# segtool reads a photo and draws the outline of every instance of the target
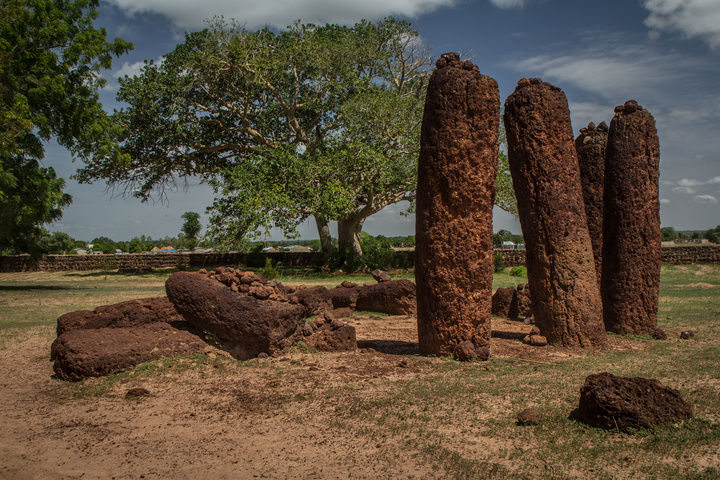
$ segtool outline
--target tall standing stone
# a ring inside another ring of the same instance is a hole
[[[657,325],[660,267],[662,258],[659,207],[659,142],[653,116],[631,99],[622,106],[617,107],[608,134],[605,169],[605,199],[602,286],[605,325],[608,331],[623,334],[654,334]]]
[[[584,202],[589,232],[592,244],[598,283],[601,281],[604,201],[604,170],[608,128],[604,121],[596,127],[591,121],[587,127],[580,130],[580,135],[575,139],[575,143],[580,171]]]
[[[418,309],[417,313],[420,350],[425,354],[448,355],[454,353],[457,345],[462,343],[463,357],[487,356],[491,330],[491,305],[493,264],[492,249],[492,211],[495,195],[495,180],[497,169],[500,105],[497,81],[479,72],[477,67],[468,61],[459,61],[458,54],[444,54],[438,61],[428,86],[421,135],[421,145],[418,168],[416,228],[416,276]]]
[[[513,94],[506,99],[504,119],[507,137],[509,162],[517,200],[519,217],[527,249],[526,258],[529,285],[536,324],[549,342],[575,347],[603,346],[605,342],[601,299],[595,269],[592,247],[588,231],[580,178],[567,100],[563,92],[557,87],[537,79],[521,79]]]

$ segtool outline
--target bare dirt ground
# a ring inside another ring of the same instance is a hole
[[[149,374],[129,375],[114,383],[100,395],[87,394],[93,385],[102,386],[102,380],[89,380],[81,387],[54,379],[48,350],[53,334],[51,327],[38,327],[22,337],[8,341],[0,352],[0,406],[0,479],[64,479],[113,478],[117,479],[266,478],[446,478],[446,474],[392,435],[356,435],[356,429],[341,427],[347,417],[348,402],[339,402],[348,387],[368,398],[392,385],[392,379],[412,379],[434,371],[443,360],[417,356],[415,317],[359,315],[347,321],[357,327],[360,350],[348,353],[318,353],[290,352],[284,357],[240,363],[225,359],[222,352],[210,355],[210,361],[190,367],[192,359],[183,360]],[[495,319],[492,355],[539,363],[560,360],[578,353],[554,347],[535,348],[523,345],[520,339],[530,327],[522,323]],[[496,408],[482,409],[474,420],[480,422],[499,414]],[[478,456],[500,447],[495,443],[478,441]],[[127,390],[141,386],[150,392],[146,396],[126,397]],[[613,349],[632,349],[634,344],[615,337]],[[488,368],[481,362],[472,368]]]

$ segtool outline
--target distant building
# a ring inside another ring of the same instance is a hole
[[[284,247],[284,251],[289,252],[294,252],[309,253],[313,251],[310,248],[305,246],[294,245],[292,246],[288,246]]]

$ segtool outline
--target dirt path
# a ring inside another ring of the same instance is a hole
[[[138,479],[344,478],[445,478],[445,473],[400,440],[400,436],[369,432],[356,436],[357,428],[347,425],[348,413],[340,410],[351,407],[350,394],[371,398],[398,379],[411,379],[434,372],[443,360],[413,356],[417,351],[415,317],[362,316],[348,321],[357,327],[360,348],[357,352],[329,354],[293,352],[284,357],[240,363],[225,359],[221,353],[197,366],[191,358],[162,368],[159,361],[157,371],[128,376],[112,384],[94,378],[81,385],[65,383],[53,377],[52,365],[48,358],[52,328],[40,327],[21,339],[8,341],[0,352],[0,403],[3,413],[0,417],[0,479]],[[542,349],[527,347],[517,340],[530,327],[521,323],[496,320],[494,328],[502,338],[493,339],[492,355],[523,357],[538,361],[557,360],[568,354],[550,346]],[[147,388],[151,395],[126,398],[127,390],[137,387]],[[91,391],[109,386],[109,390],[95,396]]]

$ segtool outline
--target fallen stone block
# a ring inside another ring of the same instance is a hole
[[[662,424],[673,423],[692,415],[692,408],[681,396],[678,391],[663,385],[657,380],[638,377],[632,378],[615,376],[607,372],[602,372],[587,377],[580,391],[578,417],[580,421],[593,427],[628,432],[632,429],[647,428]]]
[[[54,363],[53,368],[60,379],[76,381],[86,378],[103,376],[128,370],[142,363],[168,356],[182,356],[206,352],[210,347],[198,336],[187,331],[177,329],[167,323],[160,322],[139,326],[120,328],[74,329],[61,334],[53,345]]]

